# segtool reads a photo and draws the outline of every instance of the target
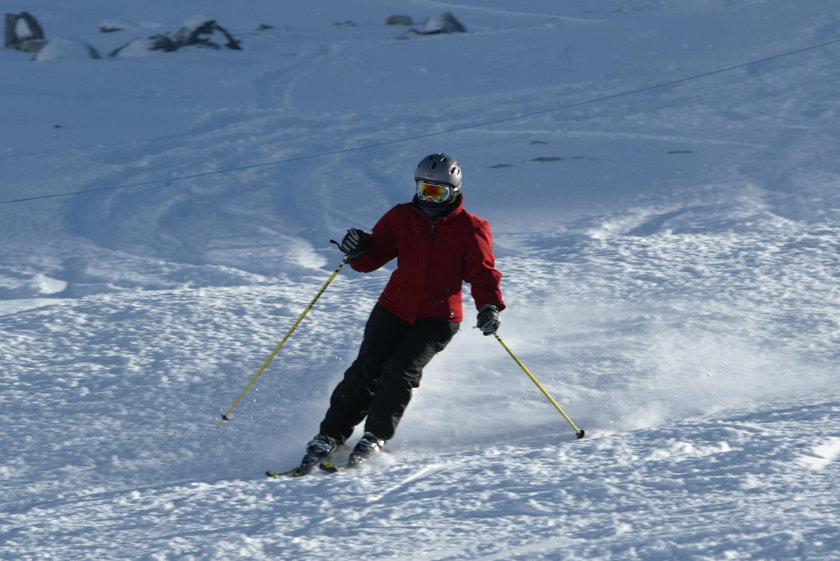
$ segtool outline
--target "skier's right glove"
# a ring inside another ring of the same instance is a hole
[[[355,259],[362,255],[367,245],[367,238],[365,232],[359,229],[351,228],[347,232],[339,245],[339,249],[347,255],[349,259]]]
[[[484,304],[479,310],[477,318],[477,323],[476,327],[480,329],[485,336],[487,336],[495,334],[500,324],[499,311],[497,307],[489,304]]]

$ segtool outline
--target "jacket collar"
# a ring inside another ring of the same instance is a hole
[[[463,196],[460,192],[453,201],[444,204],[427,202],[420,200],[416,194],[412,201],[413,207],[425,216],[425,217],[434,222],[441,220],[447,220],[461,212],[463,208]]]

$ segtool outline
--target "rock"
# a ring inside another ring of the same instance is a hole
[[[444,33],[467,32],[465,27],[451,12],[445,12],[440,14],[432,16],[426,19],[423,30],[418,32],[421,34],[437,34]]]
[[[45,38],[44,32],[38,21],[30,14],[26,12],[22,12],[18,14],[6,13],[5,18],[4,46],[8,48],[19,48],[21,44],[28,41],[43,42]]]
[[[47,42],[43,40],[36,40],[27,40],[20,43],[16,48],[21,51],[31,53],[36,53],[40,51]]]
[[[407,15],[392,15],[386,19],[386,25],[406,25],[404,26],[412,25],[413,23],[412,17]]]
[[[155,52],[155,51],[170,52],[177,50],[178,46],[171,38],[165,35],[153,35],[155,36],[137,38],[111,52],[108,56],[117,57],[139,57],[146,56]]]
[[[79,40],[70,38],[57,38],[49,41],[38,51],[33,60],[37,62],[41,62],[62,59],[71,59],[90,58],[97,59],[101,58],[97,50],[90,45]]]
[[[225,47],[236,50],[241,50],[240,46],[241,42],[233,37],[227,30],[217,24],[215,20],[209,19],[203,16],[196,16],[186,21],[182,26],[175,34],[173,38],[179,49],[186,46],[195,46],[208,47],[218,49]]]
[[[139,26],[133,23],[121,20],[111,19],[101,21],[99,29],[103,33],[110,33],[127,30],[131,31],[135,31],[139,29]]]

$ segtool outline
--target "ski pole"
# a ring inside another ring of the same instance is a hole
[[[220,428],[225,422],[230,420],[229,417],[240,402],[252,387],[284,345],[294,331],[337,275],[348,260],[348,256],[345,256],[302,313],[293,324],[279,343],[270,354],[227,411],[221,415],[221,418],[216,425],[216,428]]]
[[[499,335],[494,333],[494,336],[513,359],[529,377],[549,401],[559,412],[575,431],[578,439],[583,438],[585,434],[584,430],[577,427],[570,417],[566,413],[538,380],[514,353],[506,343],[502,339]]]

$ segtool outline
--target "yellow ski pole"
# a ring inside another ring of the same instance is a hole
[[[573,421],[554,399],[539,381],[519,359],[502,339],[498,334],[494,334],[496,338],[502,346],[528,376],[544,395],[548,400],[559,412],[575,431],[578,439],[583,438],[585,434],[584,430],[577,427]]]
[[[341,269],[348,260],[346,255],[302,313],[297,319],[279,343],[270,354],[227,411],[221,415],[221,418],[216,425],[216,428],[220,428],[225,422],[230,420],[230,416],[241,401],[265,370],[273,359],[285,344],[288,339],[330,284],[339,273]]]

